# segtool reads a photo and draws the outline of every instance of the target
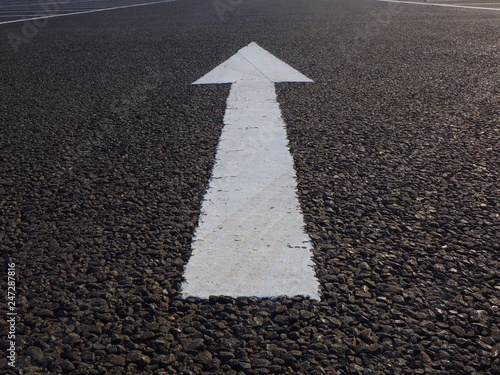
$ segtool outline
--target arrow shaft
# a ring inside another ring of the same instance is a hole
[[[312,266],[310,238],[303,232],[304,223],[296,193],[296,181],[292,158],[288,149],[285,125],[282,119],[273,82],[251,75],[246,75],[232,85],[224,118],[224,124],[210,183],[202,205],[202,213],[192,246],[192,256],[185,270],[184,297],[193,296],[204,298],[215,295],[271,297],[281,295],[303,295],[318,299],[318,285]]]

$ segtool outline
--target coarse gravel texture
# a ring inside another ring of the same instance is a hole
[[[500,26],[498,12],[449,9],[363,1],[244,1],[233,4],[221,22],[211,2],[188,0],[161,5],[52,20],[15,53],[6,41],[9,32],[20,32],[22,24],[0,25],[0,126],[0,249],[4,259],[17,263],[17,369],[23,374],[500,374],[500,222],[498,177],[500,169]],[[253,41],[314,80],[313,84],[277,84],[277,91],[297,171],[299,196],[308,232],[314,242],[314,259],[323,297],[319,302],[291,296],[264,300],[215,296],[209,300],[181,299],[180,285],[222,127],[228,85],[193,86],[189,84]],[[8,350],[6,314],[1,317],[1,352]],[[2,373],[11,375],[5,354],[1,357]]]

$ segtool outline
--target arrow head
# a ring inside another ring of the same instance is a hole
[[[194,84],[216,84],[233,83],[247,77],[275,82],[313,82],[313,81],[253,42],[241,49],[235,54],[227,60],[193,83]]]

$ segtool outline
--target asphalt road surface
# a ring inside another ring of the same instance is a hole
[[[34,1],[16,2],[33,12],[15,13],[14,1],[0,10],[0,247],[4,262],[2,269],[1,365],[3,374],[220,374],[500,374],[500,193],[500,12],[493,0],[465,4],[492,10],[368,0],[239,0],[184,0],[134,7],[135,1],[109,1],[117,9],[88,13],[107,2],[95,2],[82,15],[62,15],[76,12],[78,1],[45,4],[47,18],[25,21],[40,16]],[[265,299],[216,296],[206,300],[182,299],[181,286],[221,131],[230,85],[190,85],[253,41],[315,82],[275,84],[297,177],[298,194],[307,234],[311,236],[321,301],[294,296]]]

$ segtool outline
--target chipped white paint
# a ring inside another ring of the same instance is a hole
[[[192,245],[192,255],[185,269],[185,281],[182,287],[183,297],[207,298],[211,295],[272,297],[298,295],[319,299],[318,282],[314,275],[310,238],[304,231],[304,223],[296,193],[296,180],[292,157],[288,149],[285,126],[276,97],[274,82],[313,82],[253,42],[239,51],[232,57],[198,80],[193,84],[232,83],[225,114],[223,130],[217,151],[212,177],[202,205],[202,212]]]

